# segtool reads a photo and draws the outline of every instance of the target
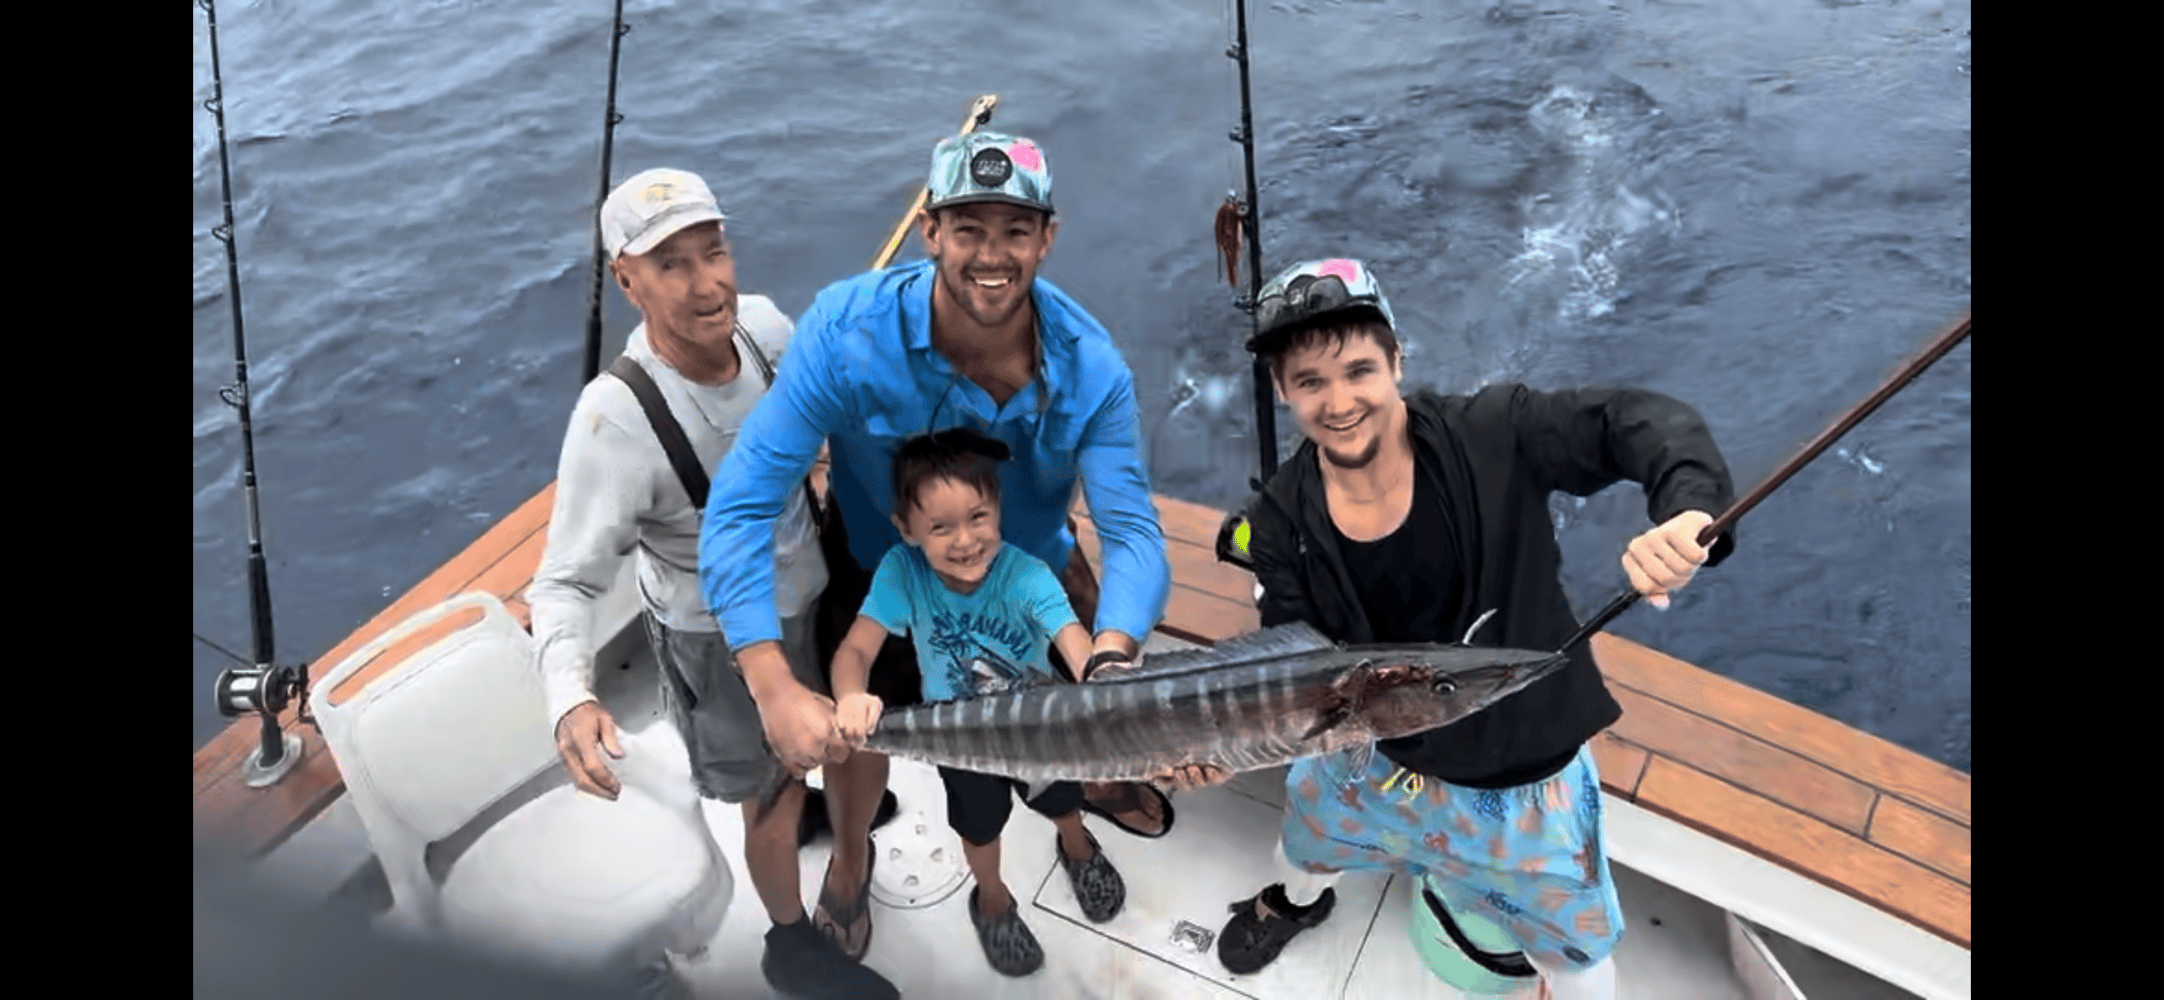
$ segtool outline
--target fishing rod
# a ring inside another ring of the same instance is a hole
[[[220,399],[237,409],[243,452],[243,486],[247,527],[249,592],[253,638],[253,660],[221,672],[215,684],[215,701],[221,713],[230,719],[255,710],[262,720],[261,742],[244,764],[243,781],[248,787],[263,787],[278,781],[299,761],[303,745],[297,734],[283,733],[277,717],[289,704],[298,706],[297,721],[315,725],[306,705],[307,665],[275,665],[270,593],[261,537],[240,287],[225,120],[222,103],[222,79],[217,40],[214,0],[197,0],[208,16],[214,96],[204,104],[215,116],[219,146],[224,222],[211,232],[224,246],[227,262],[229,297],[235,352],[235,383],[220,389]]]
[[[1708,546],[1748,511],[1757,505],[1833,443],[1970,334],[1970,313],[1964,312],[1960,319],[1946,329],[1916,358],[1904,366],[1868,398],[1850,410],[1743,498],[1700,531],[1697,539],[1699,545]],[[1643,595],[1632,589],[1620,595],[1563,643],[1559,651],[1567,651],[1585,641],[1613,620]]]
[[[603,245],[598,215],[608,194],[614,129],[624,118],[617,110],[616,99],[621,38],[631,29],[622,19],[622,0],[616,0],[610,50],[609,73],[599,184],[595,213],[596,223],[593,245],[593,268],[583,374],[584,381],[591,382],[600,372],[603,333],[602,314],[604,271]]]
[[[889,238],[872,262],[871,269],[875,271],[885,268],[897,252],[928,198],[930,188],[920,189],[910,208],[896,225]],[[988,123],[998,102],[996,94],[985,94],[975,100],[956,137],[967,135]]]
[[[1229,137],[1242,146],[1245,170],[1245,200],[1230,196],[1218,214],[1217,236],[1221,251],[1225,254],[1228,281],[1237,289],[1237,251],[1243,230],[1246,238],[1249,262],[1249,291],[1235,298],[1235,305],[1250,316],[1251,336],[1260,331],[1257,304],[1264,278],[1261,267],[1260,240],[1246,8],[1245,0],[1236,0],[1236,43],[1225,52],[1239,67],[1241,102],[1241,122]],[[1274,475],[1279,465],[1274,403],[1270,389],[1267,363],[1258,355],[1252,364],[1253,392],[1261,475],[1252,483],[1258,493]]]

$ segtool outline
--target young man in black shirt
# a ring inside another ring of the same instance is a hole
[[[1258,301],[1261,330],[1248,348],[1265,359],[1306,440],[1247,511],[1263,627],[1302,620],[1341,642],[1452,642],[1555,650],[1579,626],[1558,579],[1560,556],[1547,504],[1556,489],[1584,497],[1626,479],[1645,487],[1652,529],[1632,542],[1622,562],[1634,586],[1660,609],[1701,565],[1719,564],[1734,547],[1731,533],[1702,548],[1696,535],[1733,501],[1730,476],[1705,424],[1688,405],[1660,394],[1627,388],[1543,392],[1505,384],[1458,396],[1399,392],[1402,371],[1394,318],[1373,276],[1357,261],[1338,259],[1296,265],[1268,285]],[[1565,670],[1454,726],[1295,763],[1288,776],[1288,808],[1277,855],[1283,880],[1238,903],[1220,938],[1219,956],[1230,971],[1247,974],[1268,965],[1295,935],[1328,917],[1338,873],[1348,870],[1392,871],[1416,878],[1439,918],[1476,913],[1509,933],[1558,999],[1614,997],[1613,950],[1623,930],[1602,839],[1599,783],[1588,741],[1622,714],[1583,643]]]

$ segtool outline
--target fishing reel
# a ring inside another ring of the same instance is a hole
[[[227,668],[216,678],[214,698],[221,715],[234,719],[250,712],[259,713],[262,723],[261,742],[244,763],[242,779],[246,787],[259,788],[276,783],[298,763],[302,753],[301,737],[283,730],[277,718],[290,704],[299,706],[296,721],[321,729],[307,707],[307,665]]]

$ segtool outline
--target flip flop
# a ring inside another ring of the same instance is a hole
[[[1176,816],[1174,808],[1168,796],[1161,790],[1151,785],[1129,782],[1119,782],[1120,793],[1109,803],[1101,805],[1085,797],[1081,809],[1108,821],[1134,836],[1147,839],[1158,839],[1171,832]],[[1157,798],[1162,807],[1163,828],[1155,832],[1146,832],[1121,819],[1116,813],[1146,811],[1142,798],[1136,793],[1137,788],[1146,790]]]
[[[867,841],[868,852],[864,877],[852,904],[844,906],[834,897],[831,885],[832,859],[822,880],[814,921],[816,927],[820,915],[833,924],[837,934],[822,926],[817,928],[831,940],[836,948],[852,960],[860,962],[869,949],[876,924],[869,921],[869,889],[877,855],[876,844]],[[850,931],[861,921],[865,923],[865,935],[862,947],[853,952],[847,946],[846,939]]]

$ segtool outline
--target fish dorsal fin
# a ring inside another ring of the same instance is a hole
[[[1259,659],[1328,651],[1336,648],[1336,644],[1307,623],[1298,621],[1245,634],[1219,642],[1210,650],[1219,659]]]
[[[1235,637],[1210,646],[1148,654],[1135,672],[1112,681],[1146,677],[1155,678],[1197,669],[1216,669],[1235,661],[1320,652],[1336,648],[1336,644],[1304,622],[1296,622]]]

